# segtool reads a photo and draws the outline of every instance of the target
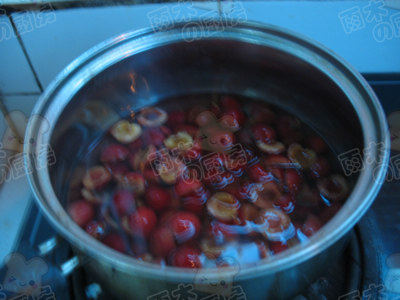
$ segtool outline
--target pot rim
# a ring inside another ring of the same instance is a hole
[[[184,31],[194,26],[199,26],[197,22],[177,23],[163,32],[154,31],[150,28],[120,34],[101,43],[82,54],[66,67],[51,83],[46,89],[35,106],[32,115],[40,115],[45,118],[36,118],[30,122],[25,135],[25,141],[38,141],[34,143],[27,142],[24,146],[25,166],[35,166],[35,160],[39,160],[40,146],[49,144],[53,128],[44,133],[43,120],[55,113],[52,103],[57,94],[61,92],[68,82],[75,80],[73,93],[69,90],[71,97],[91,78],[123,57],[113,58],[102,65],[102,69],[88,69],[89,64],[109,56],[111,52],[128,44],[137,46],[125,55],[133,55],[153,47],[162,46],[166,43],[184,42],[185,38],[202,39],[226,39],[240,42],[259,43],[265,46],[275,38],[299,47],[298,55],[307,50],[315,55],[314,67],[321,69],[343,90],[358,116],[364,136],[364,147],[367,155],[376,158],[380,155],[381,163],[375,161],[364,166],[350,195],[342,208],[329,222],[306,243],[298,245],[275,256],[270,261],[262,260],[254,265],[247,265],[239,270],[229,267],[213,269],[207,274],[209,279],[235,276],[236,280],[279,272],[304,262],[319,254],[332,245],[346,234],[369,208],[377,194],[385,177],[390,152],[389,147],[390,142],[385,115],[377,97],[363,77],[352,67],[335,53],[319,43],[297,33],[276,26],[251,22],[241,22],[234,26],[220,29],[227,22],[237,22],[237,20],[224,19],[202,27],[212,34],[208,37],[200,37],[193,31]],[[45,168],[38,170],[34,167],[28,174],[29,182],[37,203],[55,228],[75,247],[92,258],[105,262],[116,268],[132,273],[139,272],[143,276],[188,282],[194,279],[199,270],[189,270],[168,266],[161,268],[157,265],[140,261],[111,249],[88,235],[71,220],[59,202],[51,185],[47,163]],[[139,45],[147,42],[146,38],[157,39],[153,44],[147,44],[147,48]],[[385,149],[379,153],[376,145],[383,142]],[[77,75],[86,75],[86,80],[77,80]],[[58,114],[64,107],[58,107]],[[55,120],[59,117],[54,115]]]

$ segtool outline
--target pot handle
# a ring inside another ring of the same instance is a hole
[[[81,265],[81,263],[78,257],[74,256],[64,262],[59,266],[58,266],[63,276],[67,277]],[[38,247],[39,255],[42,257],[47,255],[54,251],[54,249],[58,246],[59,242],[60,241],[58,237],[53,237],[38,245]]]

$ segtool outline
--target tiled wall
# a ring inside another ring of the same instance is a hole
[[[215,2],[186,2],[182,4],[177,3],[66,9],[62,10],[51,10],[47,7],[43,12],[12,13],[10,17],[0,15],[1,31],[8,26],[11,28],[10,19],[14,24],[21,38],[4,36],[4,32],[0,31],[0,89],[4,96],[8,110],[20,109],[29,114],[40,93],[63,68],[81,53],[100,42],[118,33],[150,26],[162,15],[167,22],[183,21],[192,18],[235,13],[248,20],[272,24],[285,27],[317,40],[342,56],[362,72],[400,72],[400,11],[390,7],[382,0],[381,10],[368,6],[370,1],[309,1],[274,1],[270,2],[246,1],[225,1],[220,5]],[[391,30],[390,36],[387,30]]]

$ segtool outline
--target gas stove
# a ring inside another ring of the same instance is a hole
[[[351,240],[340,261],[337,265],[327,268],[324,275],[314,282],[310,282],[309,287],[294,299],[400,299],[400,203],[397,198],[400,193],[399,177],[395,176],[399,170],[392,169],[394,175],[387,179],[372,207],[351,232]],[[30,260],[41,255],[40,260],[48,267],[47,271],[42,277],[40,294],[36,299],[112,299],[112,297],[81,268],[73,270],[74,261],[69,260],[73,255],[70,246],[64,241],[53,238],[58,235],[52,228],[33,202],[14,251],[22,255],[29,264]],[[378,75],[364,74],[377,95],[387,115],[395,111],[400,111],[400,74],[384,75]],[[7,294],[6,288],[0,285],[0,299],[29,299],[23,295]],[[5,278],[10,276],[10,267],[5,266],[0,272],[0,283],[4,283]],[[69,276],[62,275],[72,270]],[[399,153],[392,152],[392,158]],[[395,168],[397,164],[390,167]]]

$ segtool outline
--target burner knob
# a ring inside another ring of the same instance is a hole
[[[101,286],[97,283],[91,283],[93,284],[88,285],[85,290],[86,297],[89,299],[98,299],[102,292]]]

